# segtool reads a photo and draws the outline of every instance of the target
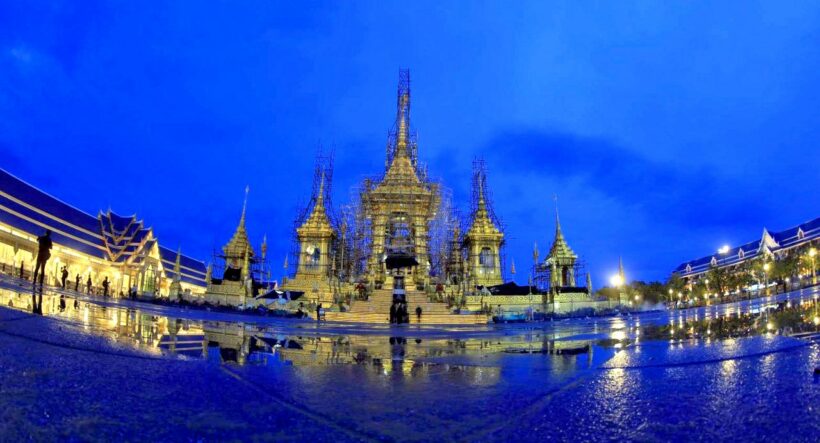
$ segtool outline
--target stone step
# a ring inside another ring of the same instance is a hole
[[[472,314],[468,315],[448,314],[436,314],[422,315],[421,324],[431,324],[452,325],[456,324],[467,325],[471,325],[486,324],[488,320],[486,316]],[[325,320],[329,321],[363,323],[380,323],[384,324],[389,322],[389,315],[378,313],[329,312],[325,313]],[[419,324],[416,315],[410,315],[410,324]]]

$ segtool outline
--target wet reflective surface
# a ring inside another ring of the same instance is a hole
[[[39,426],[61,425],[44,436],[103,435],[112,432],[135,432],[143,439],[277,439],[285,437],[316,440],[525,440],[601,441],[615,439],[675,441],[773,438],[780,441],[816,441],[820,431],[820,382],[810,373],[820,362],[817,343],[762,331],[782,329],[773,310],[780,302],[803,307],[810,314],[813,292],[760,302],[627,317],[570,320],[552,323],[462,328],[342,325],[268,319],[235,320],[243,317],[108,300],[73,299],[46,292],[43,303],[44,317],[27,315],[30,294],[0,289],[0,332],[4,340],[5,365],[0,367],[17,380],[34,366],[54,369],[54,392],[72,391],[71,404],[87,401],[93,405],[68,413],[35,395],[29,404],[0,404],[8,410],[26,410],[13,435],[26,437],[41,428],[25,426],[46,408],[51,418]],[[0,384],[0,394],[26,392],[19,382]],[[88,385],[89,392],[75,391],[78,381]],[[43,386],[31,380],[33,392]],[[131,398],[145,396],[147,403]]]

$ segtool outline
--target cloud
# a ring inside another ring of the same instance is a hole
[[[567,133],[532,130],[503,132],[492,138],[484,149],[501,174],[518,173],[531,173],[556,179],[577,181],[627,207],[641,211],[657,221],[702,228],[733,226],[744,223],[744,214],[752,213],[764,218],[770,207],[749,185],[721,175],[716,171],[705,168],[693,169],[680,165],[658,162],[638,154],[608,140],[581,136]]]

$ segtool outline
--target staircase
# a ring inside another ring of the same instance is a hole
[[[487,324],[487,319],[486,315],[466,314],[453,314],[444,302],[430,302],[424,292],[416,290],[407,290],[406,297],[410,320],[410,324],[419,324],[415,311],[419,305],[422,309],[421,324],[455,324],[464,325]],[[324,317],[329,321],[367,323],[389,323],[389,313],[393,298],[392,289],[376,289],[367,301],[353,301],[350,310],[346,312],[327,312]]]

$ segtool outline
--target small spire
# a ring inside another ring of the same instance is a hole
[[[516,274],[516,271],[514,259],[513,257],[511,260],[511,274],[514,275]]]
[[[559,215],[558,204],[558,198],[556,193],[553,197],[554,201],[555,220],[556,230],[556,239],[561,238],[563,238],[563,234],[562,234]]]
[[[623,265],[622,258],[623,257],[619,256],[619,269],[618,273],[620,278],[621,278],[622,284],[626,285],[626,279]]]
[[[324,191],[325,177],[325,173],[323,169],[320,173],[320,184],[317,195],[316,200],[316,208],[324,208]]]
[[[537,264],[539,259],[539,253],[538,249],[537,242],[534,242],[533,253],[533,260],[535,264]]]
[[[240,222],[239,221],[240,226],[244,227],[245,223],[246,214],[246,210],[248,198],[249,190],[249,185],[246,185],[242,211],[241,215]]]
[[[267,241],[266,234],[264,234],[263,237],[263,239],[261,247],[262,259],[264,260],[266,256],[267,248]]]
[[[177,279],[181,279],[181,247],[178,247],[178,249],[175,263],[174,268],[174,272]]]
[[[592,286],[591,275],[592,274],[588,273],[586,275],[586,284],[588,292],[588,294],[592,295]]]
[[[286,254],[283,265],[283,269],[287,271],[289,267],[288,258],[288,257]]]

